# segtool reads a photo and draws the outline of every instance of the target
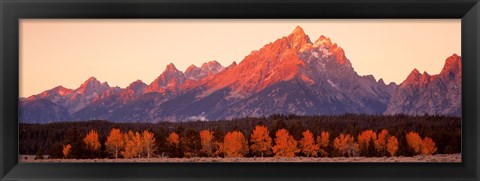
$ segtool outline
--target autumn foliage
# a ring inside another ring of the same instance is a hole
[[[421,153],[424,155],[431,155],[437,151],[437,149],[435,145],[435,144],[431,138],[427,137],[425,137],[422,141],[422,146]]]
[[[363,156],[374,156],[375,154],[375,140],[377,140],[377,134],[372,130],[368,130],[364,131],[357,136],[358,144],[360,151]]]
[[[309,129],[302,132],[298,142],[287,129],[278,129],[275,133],[275,140],[271,139],[269,129],[264,126],[256,125],[247,139],[241,131],[231,131],[223,135],[218,131],[202,130],[198,132],[192,129],[185,130],[179,129],[175,132],[170,132],[167,137],[162,137],[163,142],[159,143],[153,132],[145,130],[123,132],[117,128],[112,128],[106,139],[104,148],[100,141],[100,136],[96,130],[90,130],[80,141],[88,151],[87,154],[99,153],[103,148],[104,152],[115,158],[149,158],[159,156],[155,154],[167,152],[168,157],[194,157],[199,156],[214,157],[218,156],[223,157],[270,156],[272,152],[275,157],[293,157],[297,156],[314,157],[338,156],[343,157],[366,156],[397,156],[401,146],[400,141],[407,146],[413,155],[431,155],[436,153],[438,149],[432,138],[428,137],[422,138],[418,132],[408,132],[402,141],[390,134],[388,130],[384,129],[378,131],[368,130],[361,131],[356,138],[350,134],[340,133],[331,141],[331,133],[323,130],[317,137]],[[79,148],[67,142],[59,147],[61,158],[76,158],[72,152]],[[97,154],[86,158],[96,158],[101,154]],[[218,140],[217,136],[224,138]]]
[[[63,152],[64,158],[68,158],[67,157],[71,151],[71,146],[72,145],[68,144],[64,146],[63,149],[62,154]]]
[[[128,133],[124,134],[125,146],[124,150],[120,153],[126,158],[133,158],[138,157],[139,159],[143,148],[142,145],[142,141],[141,136],[138,132],[132,133],[134,132],[130,130]]]
[[[108,137],[107,136],[107,140],[105,143],[106,148],[107,146],[107,150],[115,156],[115,158],[118,158],[118,154],[123,148],[125,144],[124,138],[122,133],[121,133],[120,129],[114,129],[116,128],[112,129]]]
[[[388,139],[386,146],[386,150],[387,150],[390,156],[395,156],[398,150],[399,144],[398,139],[396,137],[392,136],[391,135]]]
[[[142,137],[143,149],[147,156],[147,158],[150,158],[153,153],[155,147],[155,143],[156,141],[154,137],[154,134],[146,130],[142,132]]]
[[[376,151],[382,156],[384,156],[386,154],[387,148],[386,149],[388,138],[388,130],[384,129],[378,133],[377,138],[374,142]]]
[[[171,132],[168,136],[166,140],[166,144],[167,150],[169,153],[169,155],[175,157],[175,156],[179,156],[181,155],[180,150],[180,136],[176,133],[175,132]]]
[[[133,133],[138,132],[142,138],[149,137],[142,134],[146,130],[154,135],[154,145],[148,146],[140,153],[140,157],[175,157],[179,158],[188,157],[226,157],[221,148],[223,147],[225,134],[232,131],[242,131],[248,144],[248,152],[244,157],[258,157],[262,156],[266,157],[273,156],[273,147],[275,143],[276,132],[281,129],[286,129],[291,136],[298,142],[297,146],[300,152],[294,153],[296,157],[308,156],[303,152],[301,141],[304,132],[308,129],[313,135],[319,148],[316,157],[329,157],[348,156],[347,150],[344,155],[334,147],[334,139],[339,137],[341,133],[351,135],[354,144],[350,148],[351,154],[356,151],[353,155],[372,157],[395,156],[407,156],[437,154],[452,154],[461,152],[461,119],[457,117],[443,116],[416,116],[400,115],[386,116],[347,114],[346,115],[326,116],[273,115],[265,118],[243,118],[234,120],[174,122],[160,122],[155,124],[145,123],[115,123],[97,120],[89,121],[51,123],[43,124],[19,124],[19,154],[32,155],[50,155],[46,158],[64,158],[63,149],[69,143],[71,147],[67,158],[85,159],[98,158],[124,158],[121,152],[125,150],[125,140],[123,135],[131,129]],[[373,155],[365,155],[361,152],[358,135],[367,130],[372,130],[371,134],[376,133],[377,139],[363,143],[368,146],[365,150],[372,151]],[[204,143],[202,148],[200,133],[204,130],[209,130],[214,134],[212,154],[208,152],[208,139],[203,138]],[[407,142],[407,135],[410,132],[418,134],[416,141]],[[259,124],[264,127],[263,132],[268,132],[268,136],[257,133],[263,131],[254,131]],[[167,140],[172,132],[177,134],[171,146]],[[263,142],[267,142],[267,149],[255,148]],[[263,135],[262,141],[255,141],[255,135]],[[268,139],[272,140],[270,150],[268,144]],[[98,143],[95,137],[93,131],[98,134]],[[99,147],[94,145],[100,145],[99,151],[93,151]],[[359,146],[357,151],[355,145]]]
[[[329,155],[327,150],[329,146],[330,140],[330,136],[329,132],[325,131],[322,131],[320,135],[321,136],[317,136],[317,143],[319,146],[319,148],[320,156],[325,157]]]
[[[231,131],[233,132],[228,132],[225,136],[223,145],[222,150],[226,157],[241,157],[245,156],[248,152],[248,147],[247,142],[242,132],[236,131]]]
[[[174,132],[170,133],[167,139],[167,144],[171,146],[178,147],[180,142],[180,138],[178,134]]]
[[[208,130],[202,130],[201,132],[200,130],[201,147],[202,147],[201,149],[202,153],[203,153],[207,156],[213,156],[215,144],[214,146],[214,136],[212,132]]]
[[[95,130],[91,130],[86,136],[83,140],[88,149],[92,150],[93,151],[99,151],[101,146],[99,141],[98,134]]]
[[[313,156],[317,156],[317,154],[319,150],[319,145],[316,144],[315,141],[313,134],[308,130],[302,133],[303,136],[300,141],[299,141],[302,153],[308,157]]]
[[[334,147],[338,152],[341,156],[349,156],[347,157],[357,156],[359,147],[357,143],[355,143],[354,138],[348,134],[340,134],[339,136],[334,139],[333,145]]]
[[[251,144],[250,149],[253,154],[260,155],[262,158],[264,155],[268,155],[271,154],[272,144],[272,138],[268,135],[270,134],[268,130],[265,126],[261,126],[257,125],[253,131],[250,137],[250,140]]]
[[[276,132],[275,145],[273,148],[273,152],[275,155],[275,157],[294,157],[296,153],[300,151],[297,147],[297,142],[289,133],[286,129],[281,129]]]
[[[406,139],[409,147],[415,154],[430,155],[431,155],[437,151],[435,144],[431,138],[427,137],[426,136],[423,140],[418,133],[414,132],[409,132],[408,134],[407,132]]]
[[[414,132],[410,132],[406,134],[406,140],[410,149],[416,154],[419,154],[422,150],[422,140],[418,133]]]

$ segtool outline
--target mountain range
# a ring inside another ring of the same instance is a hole
[[[91,77],[76,89],[70,89],[60,86],[26,98],[19,98],[19,120],[23,123],[42,123],[62,121],[74,121],[100,119],[118,122],[148,122],[231,119],[243,117],[258,117],[276,114],[319,115],[335,115],[347,113],[370,114],[398,114],[421,115],[426,114],[461,115],[461,57],[455,54],[447,58],[441,73],[437,75],[421,74],[416,69],[400,84],[391,83],[387,84],[381,79],[377,80],[371,75],[362,76],[357,74],[342,48],[323,35],[313,42],[301,27],[296,27],[292,33],[264,46],[258,50],[253,51],[238,64],[234,62],[226,67],[215,61],[210,61],[199,66],[192,65],[183,72],[177,69],[173,63],[169,64],[161,74],[150,84],[137,80],[125,88],[111,87],[105,82],[98,81],[95,77]]]

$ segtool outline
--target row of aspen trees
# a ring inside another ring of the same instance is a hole
[[[124,158],[142,158],[144,157],[149,158],[152,156],[155,146],[155,141],[154,134],[148,131],[143,131],[142,133],[129,131],[128,133],[123,133],[118,129],[112,129],[104,145],[108,148],[108,152],[112,154],[117,159],[120,155]],[[101,145],[97,131],[91,130],[85,137],[83,141],[87,149],[93,153],[100,151]],[[64,158],[67,158],[73,147],[69,144],[63,146],[63,152]]]
[[[234,131],[228,132],[224,135],[223,142],[216,139],[212,131],[207,130],[203,130],[199,133],[201,149],[199,150],[203,156],[210,157],[237,157],[256,156],[293,157],[301,155],[308,157],[318,157],[341,156],[349,157],[360,156],[396,156],[399,146],[399,142],[395,136],[391,136],[385,128],[377,133],[371,130],[366,130],[360,133],[356,138],[348,134],[341,134],[331,141],[330,133],[325,131],[316,137],[308,130],[304,131],[300,140],[295,140],[293,136],[285,129],[280,129],[276,131],[274,140],[270,137],[268,129],[264,126],[257,125],[250,136],[249,144],[243,133],[239,131]],[[152,157],[156,154],[160,157],[160,153],[155,153],[155,149],[157,145],[154,134],[148,131],[136,132],[129,131],[125,134],[119,129],[112,129],[105,142],[106,149],[113,158],[148,158]],[[406,134],[406,142],[410,150],[417,155],[430,155],[435,153],[437,149],[433,140],[428,137],[421,138],[419,134],[415,132],[410,132]],[[181,137],[176,132],[171,132],[166,139],[165,146],[168,147],[167,155],[174,158],[180,152],[187,157],[192,155],[181,149],[181,145],[182,139],[190,139]],[[92,130],[85,137],[83,141],[87,148],[94,152],[100,150],[101,145],[96,131]],[[63,145],[63,152],[64,158],[67,158],[72,148],[70,144]]]

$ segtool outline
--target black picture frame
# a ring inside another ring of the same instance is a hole
[[[139,1],[74,0],[0,0],[1,33],[0,46],[1,55],[0,72],[0,180],[453,180],[475,181],[479,179],[480,129],[479,125],[480,103],[479,91],[480,49],[480,4],[478,0],[303,0],[241,0],[143,0]],[[148,18],[191,18],[195,19],[212,18],[230,19],[245,18],[287,19],[346,18],[361,19],[365,18],[398,19],[428,19],[432,18],[461,19],[462,39],[462,163],[18,163],[18,121],[19,69],[19,21],[23,18],[111,18],[115,19]]]

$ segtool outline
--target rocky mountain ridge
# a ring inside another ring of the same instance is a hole
[[[376,80],[372,75],[362,76],[357,74],[342,48],[323,35],[313,43],[300,26],[296,27],[291,33],[250,53],[239,63],[234,62],[226,67],[215,61],[206,62],[199,67],[192,65],[183,72],[177,69],[173,63],[169,64],[161,74],[148,85],[139,80],[132,83],[126,88],[110,87],[107,82],[101,83],[93,76],[75,90],[65,88],[60,86],[25,99],[20,99],[20,122],[41,123],[56,121],[84,120],[101,119],[118,122],[148,122],[231,119],[242,117],[250,117],[267,116],[273,114],[322,115],[334,115],[348,113],[371,114],[395,114],[399,113],[414,114],[408,107],[406,101],[430,101],[430,98],[421,99],[419,91],[441,88],[442,83],[447,82],[449,91],[443,91],[439,93],[452,94],[447,100],[438,100],[431,105],[443,105],[444,112],[433,111],[438,114],[456,114],[460,111],[458,93],[453,89],[461,87],[460,81],[461,69],[460,57],[455,55],[447,59],[446,66],[438,76],[423,75],[414,70],[401,85],[391,83],[387,85],[382,79]],[[411,104],[420,111],[423,103]],[[40,117],[34,117],[37,112],[50,113]],[[427,106],[421,113],[432,113]],[[425,84],[421,81],[436,82],[440,83]]]

